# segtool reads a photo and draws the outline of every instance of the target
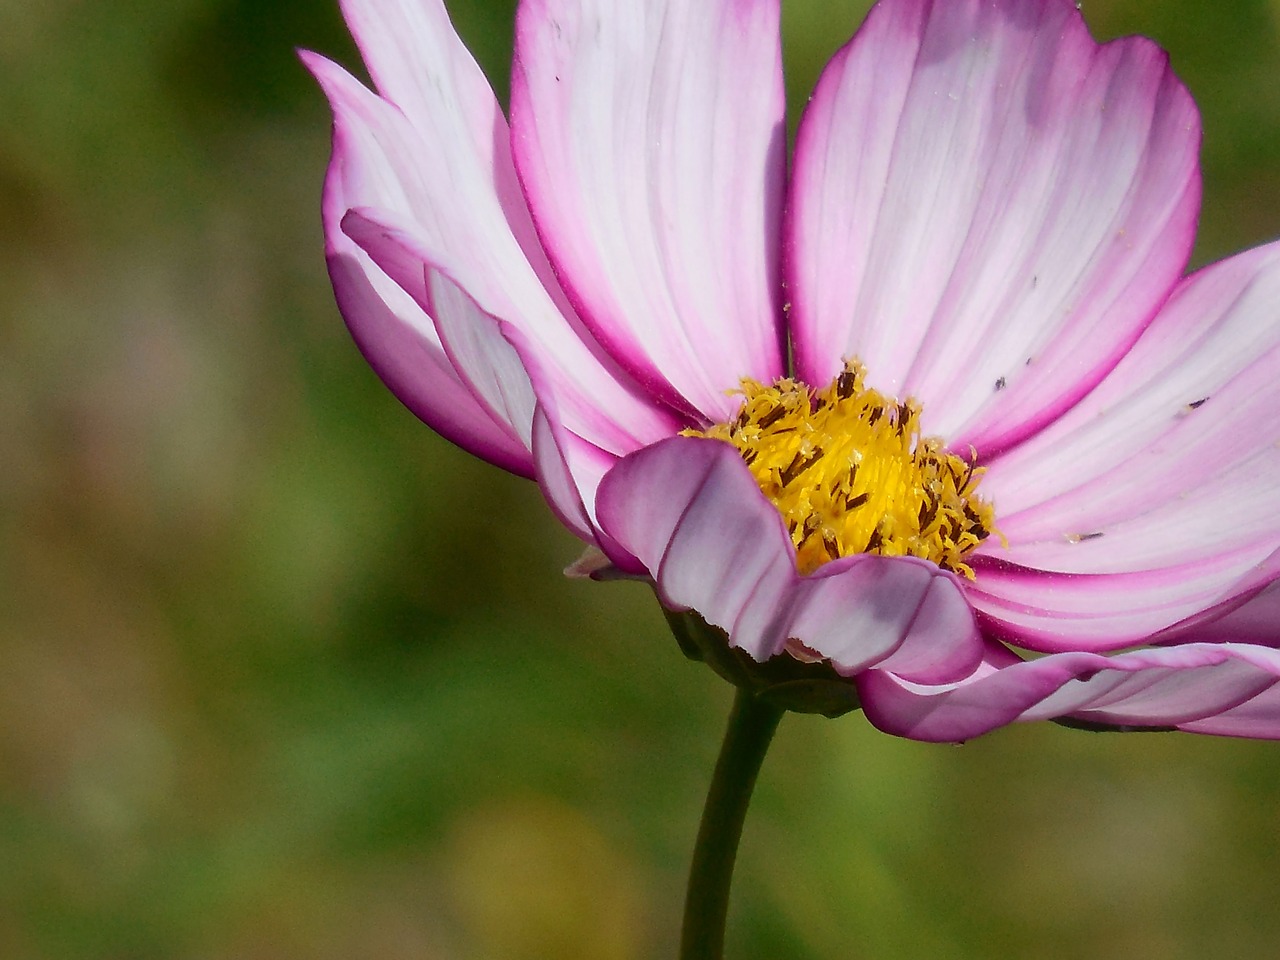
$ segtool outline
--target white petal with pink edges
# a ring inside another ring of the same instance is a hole
[[[566,412],[579,411],[602,426],[602,435],[592,438],[605,445],[620,437],[623,449],[672,432],[673,416],[660,409],[595,346],[573,318],[564,316],[515,237],[494,189],[495,164],[511,165],[507,154],[478,155],[460,120],[450,129],[449,99],[436,106],[443,135],[455,134],[428,147],[421,134],[397,108],[368,91],[341,69],[318,58],[320,78],[333,106],[336,124],[359,148],[355,161],[377,174],[376,208],[358,207],[362,215],[349,214],[343,221],[349,234],[354,223],[366,250],[385,272],[396,271],[395,280],[427,310],[422,298],[427,267],[443,267],[481,311],[520,328],[553,370],[563,374],[576,390],[565,402]],[[530,422],[509,425],[514,434],[528,438]],[[490,396],[504,388],[492,382],[481,391]],[[459,371],[474,384],[477,371]]]
[[[1260,508],[1260,500],[1274,502],[1280,493],[1280,327],[1273,318],[1280,299],[1280,244],[1273,244],[1224,260],[1187,278],[1127,356],[1095,391],[1050,427],[988,464],[982,490],[995,500],[1010,549],[998,550],[993,542],[983,550],[1023,564],[1063,570],[1141,569],[1151,561],[1130,557],[1137,550],[1164,550],[1173,560],[1194,557],[1199,544],[1221,537],[1263,540],[1280,536],[1280,514]],[[1168,535],[1147,528],[1142,538],[1111,535],[1116,524],[1153,515]],[[1068,543],[1066,533],[1106,531],[1105,542]],[[1220,517],[1217,526],[1196,516],[1206,511]]]
[[[533,452],[539,485],[554,513],[580,538],[599,547],[614,567],[627,574],[638,574],[644,571],[640,564],[600,529],[596,514],[596,493],[602,478],[619,460],[618,456],[585,439],[568,427],[560,408],[561,394],[557,384],[525,337],[508,325],[502,325],[501,332],[520,357],[539,401],[534,419]]]
[[[542,238],[564,284],[595,335],[629,371],[672,403],[712,420],[726,419],[737,402],[726,394],[746,376],[768,381],[781,374],[777,250],[783,190],[785,138],[777,0],[652,0],[524,0],[518,11],[512,102],[513,141],[516,161]]]
[[[978,611],[987,632],[1020,646],[1043,651],[1086,650],[1100,651],[1117,649],[1145,642],[1152,635],[1216,607],[1231,608],[1235,597],[1246,596],[1280,575],[1280,550],[1258,562],[1253,553],[1241,557],[1227,556],[1173,568],[1126,574],[1064,574],[976,563],[977,583],[968,590],[969,600]]]
[[[403,114],[420,138],[417,160],[425,184],[431,189],[430,202],[448,234],[463,231],[489,245],[500,266],[510,270],[511,240],[517,242],[528,265],[504,278],[519,303],[526,294],[530,268],[566,317],[572,315],[538,242],[512,161],[508,126],[489,84],[451,25],[442,0],[342,0],[343,13],[381,96]],[[398,207],[366,200],[362,205]]]
[[[1158,47],[1138,37],[1096,45],[1070,0],[886,0],[873,9],[856,37],[830,63],[800,124],[786,233],[786,262],[797,373],[810,382],[828,383],[845,357],[856,356],[867,366],[872,386],[922,401],[925,430],[988,455],[1030,434],[1076,402],[1116,363],[1166,298],[1189,255],[1199,202],[1197,111]]]
[[[1135,347],[1097,389],[1053,425],[991,463],[981,490],[994,501],[1007,548],[993,538],[981,547],[972,599],[982,613],[999,622],[1009,638],[1042,649],[1120,647],[1257,588],[1260,577],[1271,576],[1280,540],[1280,376],[1280,326],[1274,322],[1275,304],[1280,301],[1280,245],[1273,244],[1210,266],[1184,281]],[[1084,580],[1055,574],[1087,574]]]
[[[760,661],[779,653],[790,639],[796,639],[849,674],[875,664],[891,663],[905,675],[935,681],[967,674],[981,653],[981,641],[956,577],[922,560],[861,554],[831,562],[809,576],[800,576],[795,567],[795,552],[779,513],[763,496],[734,448],[720,441],[676,436],[625,458],[603,479],[596,498],[600,526],[647,568],[665,605],[673,609],[694,609],[709,623],[726,631],[732,643]]]
[[[547,414],[545,408],[539,408],[535,413],[532,434],[533,455],[538,466],[539,484],[553,512],[564,525],[582,540],[589,542],[594,540],[593,517],[588,514],[582,491],[583,483],[574,473],[561,449],[563,442],[555,420]],[[596,477],[590,487],[593,492],[599,481]]]

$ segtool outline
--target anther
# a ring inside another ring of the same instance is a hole
[[[763,430],[769,428],[780,420],[785,416],[787,411],[782,405],[778,405],[758,421],[758,427]]]
[[[836,382],[836,388],[837,396],[841,399],[848,399],[852,397],[856,387],[856,374],[851,370],[847,368],[838,375]]]
[[[821,448],[815,448],[814,452],[806,458],[801,453],[797,453],[789,465],[780,473],[780,483],[784,488],[788,486],[805,471],[820,460],[822,456]]]

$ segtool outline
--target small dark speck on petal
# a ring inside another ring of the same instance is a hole
[[[1104,536],[1103,531],[1096,531],[1087,533],[1069,533],[1065,535],[1065,539],[1070,543],[1078,543],[1098,539]]]

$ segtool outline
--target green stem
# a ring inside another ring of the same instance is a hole
[[[779,721],[784,711],[740,688],[737,693],[706,801],[695,846],[686,897],[680,956],[680,960],[721,960],[730,885],[740,836],[756,778]]]

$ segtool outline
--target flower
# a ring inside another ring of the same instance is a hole
[[[595,573],[648,578],[669,611],[694,611],[757,662],[778,656],[827,662],[853,685],[871,722],[895,735],[960,741],[1020,719],[1280,738],[1280,509],[1280,243],[1251,250],[1184,277],[1200,205],[1198,111],[1161,51],[1143,37],[1096,44],[1071,0],[882,0],[826,68],[802,117],[788,178],[777,0],[522,0],[518,10],[509,124],[438,0],[343,0],[343,10],[378,93],[320,55],[302,54],[334,109],[334,147],[322,197],[327,259],[338,304],[361,351],[398,397],[434,430],[480,457],[537,481],[560,520],[596,551]]]

